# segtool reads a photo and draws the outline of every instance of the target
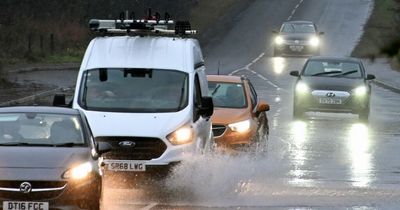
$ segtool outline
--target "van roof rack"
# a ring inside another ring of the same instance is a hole
[[[89,22],[89,27],[92,31],[99,32],[106,34],[124,34],[147,35],[159,35],[182,36],[195,35],[197,31],[191,29],[191,25],[189,21],[175,21],[170,19],[170,15],[166,12],[164,19],[161,19],[161,15],[159,13],[155,13],[155,15],[151,15],[151,10],[149,10],[149,17],[142,19],[134,19],[134,13],[131,12],[130,19],[125,19],[125,14],[123,11],[120,15],[118,19],[91,19]]]

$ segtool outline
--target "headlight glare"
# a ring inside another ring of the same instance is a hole
[[[320,42],[319,38],[317,37],[312,37],[309,42],[311,46],[315,47],[319,46]]]
[[[250,129],[250,120],[243,120],[245,121],[236,122],[238,123],[233,123],[228,125],[231,130],[237,132],[241,133],[244,132],[245,132]]]
[[[297,82],[296,88],[296,92],[301,93],[303,94],[308,92],[309,91],[309,87],[304,83],[303,82],[299,82],[298,84]]]
[[[354,90],[354,91],[356,95],[356,96],[360,96],[358,97],[366,95],[367,91],[367,88],[364,86],[360,86],[355,89]]]
[[[82,179],[86,177],[93,171],[93,167],[91,163],[90,162],[86,162],[86,163],[81,164],[71,169],[70,169],[64,173],[63,178],[70,179],[68,178],[77,179]]]
[[[275,43],[278,45],[279,45],[283,44],[284,40],[281,36],[277,36],[275,39]]]
[[[194,133],[193,129],[189,126],[184,126],[171,133],[167,136],[167,139],[174,145],[179,145],[191,142],[193,141]]]

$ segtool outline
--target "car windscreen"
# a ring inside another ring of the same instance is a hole
[[[243,85],[239,83],[234,83],[214,82],[210,81],[208,82],[209,92],[213,99],[214,107],[227,108],[243,108],[247,107],[247,102],[245,94]]]
[[[188,102],[188,74],[180,71],[173,70],[151,69],[137,69],[115,68],[109,69],[94,69],[85,71],[82,87],[80,91],[79,102],[81,106],[88,110],[119,112],[136,112],[140,113],[173,112],[181,110],[187,106]]]
[[[82,130],[79,116],[58,114],[38,113],[0,113],[0,146],[79,146],[87,145]]]
[[[314,33],[316,32],[315,28],[313,24],[297,24],[285,23],[287,24],[283,24],[281,30],[282,33]]]
[[[309,61],[306,65],[303,72],[303,76],[314,76],[335,77],[358,78],[362,78],[362,70],[359,63],[346,61],[321,61],[318,60],[314,61]]]

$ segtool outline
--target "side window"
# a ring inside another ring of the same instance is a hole
[[[249,80],[248,82],[250,89],[250,93],[252,104],[252,108],[255,109],[257,105],[258,101],[257,94],[253,86]]]
[[[198,74],[196,74],[194,80],[194,98],[193,96],[194,102],[194,107],[193,112],[194,110],[193,120],[196,121],[198,120],[200,116],[197,113],[197,107],[200,107],[201,105],[201,101],[202,95],[200,82]]]

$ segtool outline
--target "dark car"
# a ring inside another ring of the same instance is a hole
[[[374,75],[366,74],[363,64],[359,59],[351,58],[321,57],[315,57],[307,60],[301,72],[295,71],[290,72],[291,75],[298,77],[295,84],[294,97],[293,114],[295,118],[301,118],[305,112],[310,111],[333,112],[345,112],[358,114],[360,119],[364,121],[368,120],[370,109],[370,101],[371,91],[370,80],[375,79]]]
[[[34,210],[60,209],[74,207],[90,209],[99,209],[102,190],[102,178],[99,163],[99,155],[110,150],[111,146],[105,143],[96,144],[84,115],[79,111],[74,109],[51,107],[7,107],[0,109],[0,205],[3,210],[21,209]]]
[[[275,31],[274,32],[276,35],[274,39],[274,56],[289,55],[320,55],[320,35],[324,34],[323,32],[319,32],[316,25],[312,22],[308,21],[289,21],[283,23],[281,27],[279,32]]]

